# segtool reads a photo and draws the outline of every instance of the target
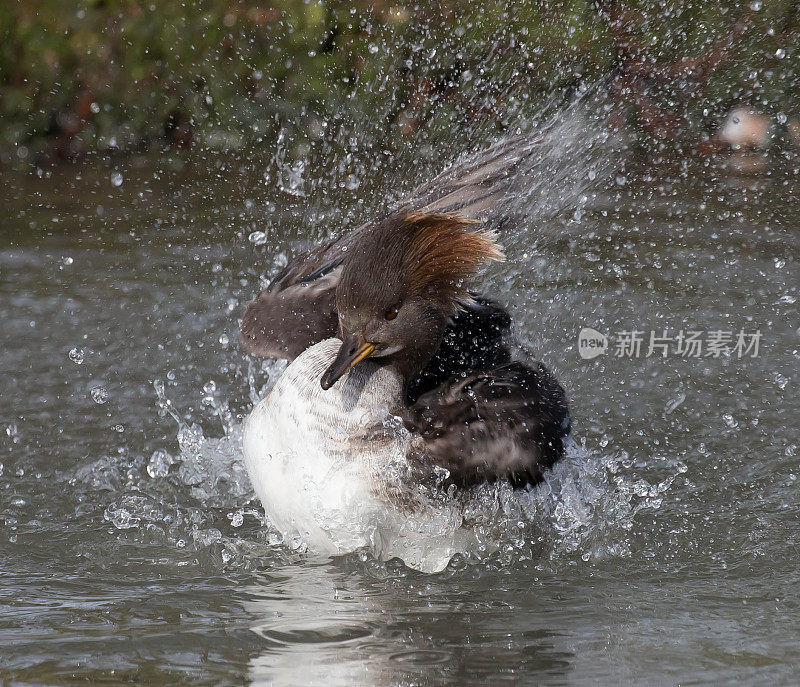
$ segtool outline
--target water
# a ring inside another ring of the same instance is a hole
[[[262,282],[300,247],[368,215],[384,193],[398,194],[417,180],[407,166],[332,191],[312,182],[313,160],[283,179],[290,191],[264,184],[261,165],[221,159],[170,160],[162,156],[64,167],[44,176],[3,179],[6,198],[0,224],[0,320],[2,324],[0,419],[0,677],[14,684],[133,680],[152,683],[265,684],[464,684],[497,681],[564,684],[631,683],[787,682],[800,668],[797,558],[798,418],[800,183],[790,164],[758,177],[737,177],[719,166],[627,166],[583,210],[527,225],[503,241],[510,260],[486,277],[487,290],[512,305],[519,338],[555,371],[571,397],[576,441],[569,458],[509,521],[504,548],[481,561],[454,560],[442,574],[426,575],[358,553],[331,560],[303,554],[264,523],[240,463],[240,422],[282,367],[245,358],[237,344],[237,315]],[[758,357],[644,357],[616,357],[614,339],[608,353],[587,361],[578,356],[577,335],[583,326],[611,336],[621,331],[742,330],[763,334]],[[442,161],[429,153],[422,167],[435,169]]]

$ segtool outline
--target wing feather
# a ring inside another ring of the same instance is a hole
[[[309,346],[336,334],[337,324],[334,296],[348,249],[357,244],[361,233],[369,230],[375,222],[367,222],[351,232],[324,245],[295,257],[245,309],[239,335],[245,349],[256,355],[293,359]],[[505,200],[520,184],[520,170],[536,156],[544,136],[540,134],[507,139],[456,165],[420,187],[390,210],[423,213],[457,212],[469,219],[484,220],[486,231],[501,228],[508,217]]]
[[[540,362],[530,366],[515,361],[491,370],[473,373],[449,380],[421,397],[408,410],[406,425],[416,435],[408,454],[409,463],[431,479],[440,480],[441,467],[449,472],[445,482],[465,487],[487,481],[507,479],[516,487],[539,483],[543,473],[563,455],[563,440],[570,432],[569,412],[564,390]]]

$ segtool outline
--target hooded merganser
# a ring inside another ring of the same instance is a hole
[[[251,352],[294,359],[267,396],[251,413],[244,430],[244,453],[251,479],[270,519],[285,535],[321,553],[340,554],[366,546],[381,558],[399,557],[412,567],[427,571],[442,569],[454,553],[469,550],[477,540],[466,515],[470,498],[487,483],[506,482],[515,488],[533,487],[561,456],[571,427],[564,389],[540,363],[513,361],[504,339],[511,322],[503,308],[469,291],[481,266],[504,259],[493,229],[473,218],[497,192],[496,175],[509,173],[509,160],[500,152],[423,189],[424,212],[404,207],[292,262],[248,307],[242,323],[242,341]]]

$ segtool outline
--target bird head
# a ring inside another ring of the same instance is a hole
[[[339,335],[343,343],[334,361],[322,376],[321,385],[327,390],[352,367],[368,357],[394,366],[406,381],[421,371],[439,347],[449,318],[471,298],[469,289],[481,267],[487,263],[505,259],[493,232],[479,230],[480,223],[453,213],[430,214],[403,213],[392,215],[366,230],[345,260],[341,277],[336,290],[336,306],[339,322]]]

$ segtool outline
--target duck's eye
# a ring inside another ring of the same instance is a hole
[[[399,305],[395,305],[387,309],[385,313],[384,312],[385,319],[390,321],[395,319],[397,317],[399,310]]]

